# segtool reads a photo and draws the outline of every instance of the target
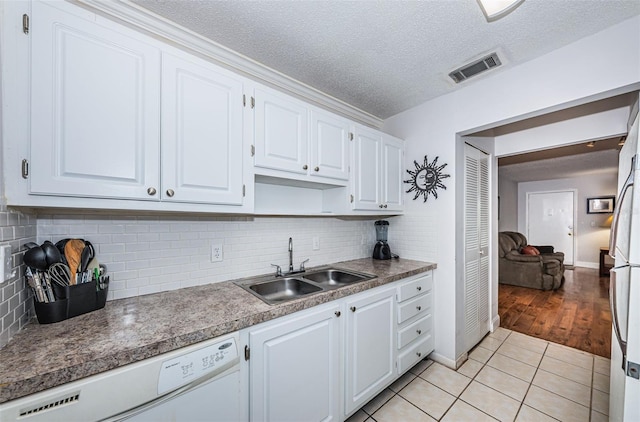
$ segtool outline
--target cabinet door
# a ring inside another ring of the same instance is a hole
[[[349,176],[349,122],[334,115],[316,110],[312,110],[311,115],[310,167],[309,174],[313,176],[334,178],[344,180],[348,180]]]
[[[307,174],[308,162],[307,152],[308,136],[308,110],[304,104],[294,99],[274,91],[261,88],[256,88],[255,93],[255,158],[254,162],[255,166],[303,174]]]
[[[275,323],[266,323],[263,327],[249,332],[250,354],[250,419],[254,421],[340,421],[339,408],[339,372],[340,338],[338,305],[331,305],[308,311],[279,320]]]
[[[362,406],[377,394],[395,377],[394,364],[394,354],[395,348],[394,333],[395,323],[394,313],[395,289],[386,289],[346,303],[346,360],[345,415]]]
[[[185,59],[164,53],[162,68],[162,199],[172,201],[242,205],[242,144],[243,138],[242,111],[243,80],[238,77],[234,77],[206,61],[195,58]]]
[[[402,184],[403,152],[404,146],[403,141],[384,134],[383,142],[382,157],[382,203],[385,210],[402,210]]]
[[[32,7],[32,28],[31,123],[31,193],[92,197],[132,198],[157,200],[160,178],[160,53],[158,49],[140,40],[140,36],[126,28],[103,20],[98,24],[57,8],[70,7],[61,2],[47,3],[33,1]]]
[[[353,162],[354,173],[353,174],[353,187],[354,197],[353,208],[357,210],[379,210],[381,203],[381,159],[380,155],[382,143],[382,137],[380,133],[375,131],[364,128],[358,127],[355,133],[353,153],[354,157]]]

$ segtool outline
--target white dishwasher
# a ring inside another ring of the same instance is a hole
[[[246,419],[245,402],[242,397],[238,332],[213,339],[57,387],[0,405],[0,421],[50,422],[55,421],[125,421],[148,422],[179,421],[209,421],[232,422]]]

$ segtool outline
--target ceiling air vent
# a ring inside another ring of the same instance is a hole
[[[459,68],[448,74],[456,83],[459,83],[482,72],[501,65],[501,62],[496,53],[494,52],[480,59]]]

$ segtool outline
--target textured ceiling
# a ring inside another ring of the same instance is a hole
[[[450,71],[478,56],[498,49],[505,64],[490,74],[534,58],[613,25],[640,13],[640,0],[527,0],[508,16],[491,23],[487,22],[475,0],[379,1],[269,1],[133,0],[133,2],[235,51],[369,113],[384,119],[483,77],[455,85],[447,76]]]

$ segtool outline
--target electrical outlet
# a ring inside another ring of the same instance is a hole
[[[312,249],[315,250],[319,250],[320,248],[320,244],[318,235],[313,237],[313,242]]]
[[[12,266],[11,245],[0,245],[0,283],[7,281],[12,278],[16,274],[11,272]]]
[[[221,244],[212,244],[211,247],[211,262],[219,262],[223,261],[223,245]]]

